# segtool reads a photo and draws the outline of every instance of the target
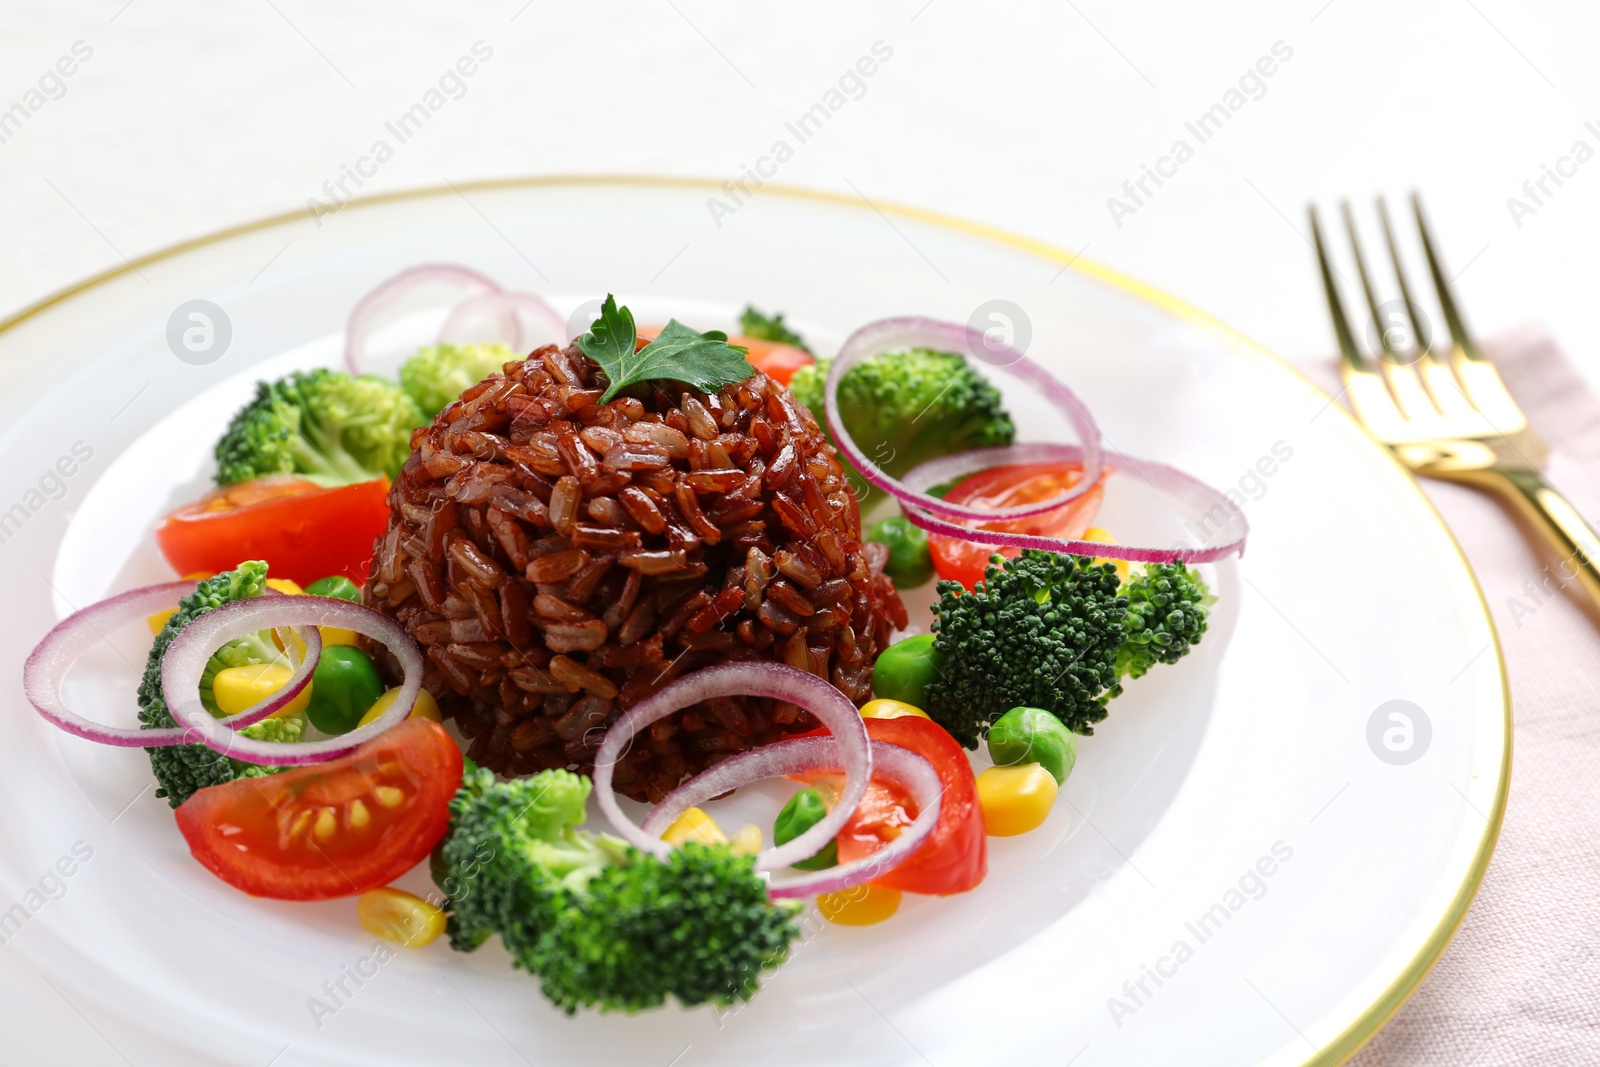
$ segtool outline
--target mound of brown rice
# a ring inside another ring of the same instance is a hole
[[[605,377],[577,347],[546,346],[479,383],[412,436],[413,453],[392,489],[390,526],[378,545],[365,599],[403,624],[425,649],[429,665],[424,684],[470,742],[469,757],[509,776],[562,766],[587,773],[606,727],[620,712],[678,676],[728,660],[774,659],[825,677],[858,703],[867,697],[874,658],[907,617],[883,566],[888,550],[861,540],[858,502],[831,445],[789,391],[761,373],[709,395],[677,383],[652,382],[600,405]],[[615,772],[618,790],[639,799],[658,799],[682,779],[723,757],[816,726],[811,717],[787,702],[727,697],[690,707],[641,734]]]

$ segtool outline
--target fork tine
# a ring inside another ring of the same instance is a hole
[[[1357,347],[1334,277],[1332,267],[1328,257],[1316,207],[1311,205],[1308,210],[1313,239],[1328,306],[1343,360],[1348,369],[1358,372],[1369,373],[1374,370],[1373,364]]]
[[[1412,328],[1413,345],[1418,351],[1420,357],[1435,357],[1429,336],[1421,327],[1423,320],[1415,301],[1411,287],[1399,253],[1385,199],[1381,195],[1377,200],[1377,207],[1384,238],[1401,294],[1401,299]]]
[[[1411,325],[1413,351],[1417,353],[1415,361],[1417,374],[1435,407],[1442,415],[1451,416],[1471,415],[1474,405],[1457,380],[1446,355],[1442,357],[1434,348],[1415,299],[1395,238],[1385,198],[1376,199],[1379,218],[1406,315]]]
[[[1349,203],[1345,201],[1340,206],[1373,326],[1377,333],[1382,354],[1380,368],[1390,394],[1403,413],[1410,419],[1418,419],[1443,412],[1438,401],[1424,385],[1418,373],[1395,347],[1377,301]],[[1414,321],[1408,324],[1415,334]]]
[[[1404,360],[1392,344],[1388,330],[1383,328],[1384,324],[1348,201],[1342,201],[1341,212],[1356,264],[1363,293],[1378,336],[1384,359],[1391,364],[1402,364]]]
[[[1414,192],[1410,198],[1433,285],[1454,345],[1469,359],[1482,361],[1484,358],[1473,341],[1465,326],[1449,282],[1444,273],[1422,207],[1419,195]]]
[[[1494,366],[1477,347],[1463,321],[1449,281],[1444,274],[1418,194],[1412,193],[1411,201],[1434,288],[1453,341],[1452,355],[1459,353],[1459,358],[1453,360],[1454,373],[1467,399],[1497,432],[1503,435],[1516,433],[1527,427],[1527,420],[1507,389]]]

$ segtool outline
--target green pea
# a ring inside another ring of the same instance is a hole
[[[779,814],[775,822],[773,838],[776,845],[783,845],[798,837],[822,820],[827,815],[827,808],[819,792],[813,788],[806,788],[793,795]],[[824,848],[809,858],[793,865],[797,868],[805,870],[818,870],[837,866],[837,842],[830,840]]]
[[[906,638],[889,646],[878,658],[872,676],[873,694],[879,698],[897,700],[927,710],[925,687],[939,677],[939,658],[933,647],[935,637],[929,633]]]
[[[987,740],[990,755],[996,765],[1005,766],[1020,765],[1037,762],[1054,777],[1058,785],[1063,784],[1075,765],[1077,753],[1077,735],[1070,731],[1060,719],[1046,710],[1030,707],[1015,707],[991,724]]]
[[[358,603],[361,601],[361,589],[347,578],[340,576],[330,576],[313,582],[305,588],[305,592],[310,595],[335,598]]]
[[[891,552],[884,570],[899,588],[909,588],[923,585],[933,577],[934,570],[925,532],[913,524],[903,514],[884,519],[876,524],[867,535],[867,540],[887,545]]]
[[[313,725],[326,734],[343,734],[355,728],[367,710],[386,690],[375,664],[366,653],[352,646],[324,647],[312,679],[312,695],[306,710]]]

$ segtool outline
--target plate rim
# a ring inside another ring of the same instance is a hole
[[[1339,1033],[1302,1062],[1302,1067],[1346,1063],[1383,1028],[1415,993],[1453,939],[1479,891],[1498,842],[1508,798],[1513,752],[1514,719],[1509,675],[1501,640],[1481,584],[1461,545],[1415,477],[1387,448],[1376,442],[1328,392],[1300,368],[1228,324],[1172,294],[1069,249],[999,227],[936,210],[822,189],[768,182],[762,192],[857,210],[867,209],[937,226],[1036,256],[1089,277],[1207,333],[1238,354],[1292,374],[1326,400],[1361,440],[1407,476],[1404,480],[1452,547],[1490,635],[1502,696],[1502,753],[1493,804],[1464,880],[1457,887],[1446,910],[1417,953],[1381,993]],[[412,187],[352,197],[342,207],[356,209],[472,192],[563,186],[619,186],[721,190],[721,184],[713,179],[689,176],[579,173],[490,178]],[[298,209],[273,214],[175,242],[56,290],[0,320],[1,336],[49,309],[141,267],[242,236],[301,221],[307,212]]]

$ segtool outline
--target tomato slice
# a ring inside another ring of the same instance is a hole
[[[1014,507],[1054,497],[1082,480],[1082,464],[1040,464],[1003,465],[969,476],[955,485],[943,498],[953,503],[990,508]],[[975,528],[1042,535],[1064,539],[1077,539],[1089,528],[1102,500],[1105,474],[1098,483],[1076,499],[1046,513],[1024,519],[973,524]],[[975,543],[946,535],[930,534],[928,540],[935,569],[942,579],[958,581],[969,590],[984,576],[984,571],[994,553],[1013,559],[1019,550]]]
[[[248,559],[265,559],[273,577],[287,578],[304,585],[326,576],[341,575],[360,585],[366,581],[376,539],[384,534],[389,514],[387,478],[328,489],[294,476],[277,475],[219,488],[195,502],[175,510],[155,532],[158,546],[178,573],[225,571]]]
[[[787,386],[797,370],[814,362],[814,358],[803,349],[779,342],[743,336],[729,337],[729,344],[747,348],[747,361],[780,384]]]
[[[458,746],[438,724],[426,719],[410,718],[342,758],[258,778],[246,778],[198,791],[176,811],[177,822],[196,860],[222,880],[251,895],[290,900],[321,900],[352,895],[388,884],[424,859],[448,831],[449,802],[461,782],[463,762]]]
[[[926,758],[937,771],[943,788],[939,818],[928,840],[902,864],[870,884],[928,895],[948,895],[968,891],[980,884],[987,873],[986,835],[978,803],[975,778],[965,751],[944,729],[927,719],[908,717],[864,720],[870,738],[904,747]],[[874,776],[866,796],[836,838],[841,865],[872,854],[900,835],[917,815],[916,804],[898,787]],[[818,784],[828,784],[836,791],[843,784],[837,775],[814,776]]]

